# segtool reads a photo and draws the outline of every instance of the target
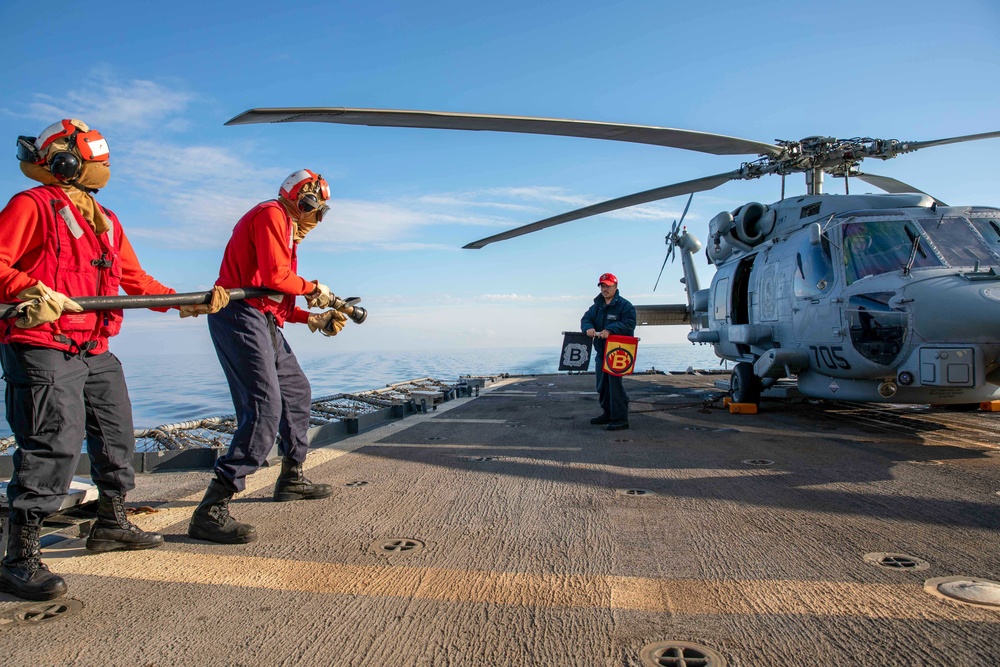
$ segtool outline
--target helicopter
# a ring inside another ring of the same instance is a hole
[[[751,202],[714,216],[709,223],[704,255],[716,270],[709,287],[701,289],[693,259],[703,244],[682,225],[688,207],[667,233],[664,265],[680,250],[687,304],[636,305],[639,325],[690,325],[688,341],[712,345],[717,357],[734,362],[729,389],[734,402],[759,404],[762,392],[784,379],[794,380],[802,396],[844,401],[971,407],[1000,398],[1000,209],[988,207],[951,205],[894,178],[861,172],[864,159],[886,160],[929,147],[1000,137],[999,131],[925,141],[817,136],[768,143],[710,133],[662,127],[564,119],[429,111],[344,108],[262,108],[249,110],[228,121],[227,125],[308,121],[363,125],[547,134],[650,144],[720,155],[757,155],[735,170],[668,185],[598,203],[477,240],[463,247],[475,249],[568,222],[631,206],[688,194],[710,190],[732,181],[781,176],[781,200],[770,204]],[[807,194],[785,198],[785,177],[803,172]],[[849,180],[854,177],[883,190],[885,194],[850,194]],[[824,176],[844,179],[845,194],[825,194]]]

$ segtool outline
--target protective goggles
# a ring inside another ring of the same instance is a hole
[[[321,221],[326,213],[330,210],[329,206],[321,202],[313,193],[307,193],[298,200],[298,209],[304,213],[316,212],[316,217],[317,221]]]
[[[17,159],[22,162],[28,162],[36,164],[42,162],[35,145],[36,137],[20,136],[17,139]]]

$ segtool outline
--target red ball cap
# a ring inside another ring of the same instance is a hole
[[[611,273],[605,273],[600,276],[599,280],[599,284],[617,285],[618,281],[617,277]]]

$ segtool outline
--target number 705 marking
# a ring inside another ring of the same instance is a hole
[[[814,346],[812,345],[808,348],[813,351],[816,364],[818,366],[822,365],[830,369],[850,369],[851,366],[848,360],[838,353],[843,351],[843,346]]]

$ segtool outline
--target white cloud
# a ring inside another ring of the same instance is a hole
[[[93,71],[83,79],[81,87],[59,96],[40,94],[28,105],[32,116],[47,118],[76,117],[99,129],[103,127],[116,128],[116,132],[122,133],[149,128],[168,119],[173,127],[184,127],[183,121],[175,116],[185,110],[194,98],[192,94],[151,81],[139,80],[120,82],[108,71]]]
[[[139,194],[151,208],[147,227],[141,219],[129,221],[130,235],[174,248],[224,246],[238,217],[261,200],[275,196],[277,184],[287,175],[286,169],[255,163],[247,146],[234,147],[184,143],[191,105],[199,99],[179,86],[146,80],[119,80],[108,70],[95,70],[85,77],[81,86],[59,97],[39,94],[28,106],[32,114],[46,118],[77,116],[96,127],[113,131],[112,167],[133,194]],[[420,250],[456,249],[447,243],[427,243],[428,228],[463,227],[510,229],[605,199],[552,186],[528,185],[457,191],[433,192],[384,200],[332,199],[330,215],[309,237],[315,250],[339,251],[370,248],[393,252]],[[652,203],[604,214],[609,218],[638,221],[660,221],[680,217],[674,206]]]
[[[490,188],[448,193],[440,193],[422,196],[418,199],[419,203],[467,207],[490,207],[510,210],[536,212],[545,210],[540,204],[545,205],[557,204],[564,207],[578,208],[593,203],[588,198],[568,193],[562,188],[547,186]],[[533,203],[515,203],[525,201]]]
[[[257,166],[232,150],[220,147],[141,140],[132,143],[119,154],[113,155],[113,170],[126,174],[130,187],[142,195],[169,224],[152,227],[137,226],[142,221],[133,221],[129,227],[130,236],[158,240],[171,247],[188,247],[223,246],[229,238],[232,228],[241,215],[270,194],[276,195],[277,185],[287,174],[282,168]]]
[[[378,244],[377,248],[388,251],[403,251],[426,250],[444,251],[455,252],[460,252],[462,249],[452,245],[409,242],[411,243],[386,243]]]
[[[562,301],[585,302],[592,297],[587,296],[573,295],[542,296],[540,297],[527,294],[485,294],[477,298],[491,302],[512,302],[525,303],[529,302],[540,303],[546,303]]]
[[[433,195],[426,195],[419,197],[416,201],[421,204],[436,206],[449,206],[472,207],[495,208],[511,211],[526,212],[536,212],[539,210],[537,206],[532,206],[508,202],[490,201],[477,201],[462,196],[443,194],[437,194]]]
[[[605,198],[570,192],[563,188],[548,186],[527,186],[523,187],[492,188],[452,193],[438,193],[419,197],[414,203],[423,206],[445,206],[452,210],[483,208],[492,208],[531,215],[529,220],[520,215],[521,221],[505,218],[486,220],[490,226],[515,227],[559,214],[567,210],[576,210],[605,200]],[[623,220],[649,220],[658,221],[679,218],[683,210],[671,205],[649,203],[606,213],[606,217]],[[471,220],[467,218],[463,224],[479,224],[480,220]],[[692,214],[688,219],[697,217]]]

